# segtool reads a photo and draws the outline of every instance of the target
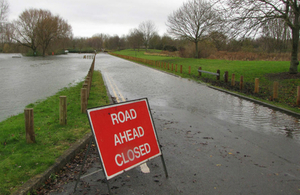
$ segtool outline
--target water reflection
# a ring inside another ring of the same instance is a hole
[[[12,57],[18,54],[0,54],[0,80],[1,84],[0,103],[0,121],[1,121],[10,116],[23,112],[24,107],[29,104],[37,101],[37,100],[45,98],[54,94],[60,89],[67,86],[71,83],[75,83],[83,79],[83,78],[87,73],[92,61],[93,60],[83,59],[83,54],[71,54],[58,56],[38,57],[30,57],[14,58]]]
[[[224,98],[230,101],[230,109],[221,109],[215,110],[215,115],[220,119],[229,121],[233,123],[239,124],[250,128],[257,131],[270,132],[277,134],[281,134],[287,137],[296,139],[300,139],[300,124],[299,119],[281,112],[265,107],[243,99],[225,94],[220,94],[219,96],[224,102]]]

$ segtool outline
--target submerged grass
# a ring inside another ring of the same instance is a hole
[[[146,53],[145,50],[136,51],[128,49],[128,50],[113,52],[117,54],[135,57],[150,60],[165,62],[170,64],[170,69],[163,68],[163,70],[180,76],[184,78],[189,78],[198,81],[209,83],[213,85],[237,92],[281,107],[288,109],[295,112],[300,112],[299,108],[296,104],[297,90],[297,86],[300,86],[300,79],[284,79],[280,77],[271,77],[268,75],[272,74],[288,72],[289,68],[289,61],[248,61],[226,60],[200,59],[161,56],[159,50],[150,50]],[[221,80],[216,82],[216,77],[212,75],[203,73],[201,77],[198,76],[198,69],[200,66],[204,71],[214,72],[221,71]],[[273,85],[274,81],[279,81],[279,96],[277,100],[272,100],[273,90]],[[255,78],[259,78],[260,92],[257,94],[253,94]],[[245,89],[242,91],[239,90],[239,83],[241,75],[244,77]],[[236,87],[230,87],[231,75],[235,73]],[[225,84],[223,77],[224,72],[228,70],[229,82]],[[183,73],[179,73],[180,65],[182,65]],[[191,74],[188,74],[189,66],[191,66]],[[179,71],[175,72],[176,63]],[[172,63],[174,66],[174,71],[171,70]],[[150,66],[154,68],[161,69],[160,67]],[[158,55],[154,55],[156,52]]]
[[[27,108],[34,108],[34,128],[36,136],[36,144],[26,144],[24,114],[20,114],[16,116],[11,117],[0,123],[0,173],[0,194],[9,194],[14,190],[32,177],[44,171],[48,168],[53,165],[57,157],[58,157],[76,141],[81,138],[87,133],[90,132],[90,128],[87,115],[81,113],[80,94],[83,82],[81,82],[74,86],[62,89],[55,95],[50,97],[45,100],[28,105]],[[88,103],[89,108],[108,104],[109,102],[103,80],[100,72],[94,72],[90,96]],[[59,96],[67,96],[67,125],[63,126],[59,125]]]

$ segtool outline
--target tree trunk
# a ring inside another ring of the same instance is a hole
[[[198,45],[198,41],[195,41],[195,50],[196,54],[195,52],[195,58],[199,58]]]
[[[33,56],[36,56],[37,54],[37,48],[32,48],[33,52]]]
[[[294,28],[292,28],[292,51],[290,65],[289,73],[292,74],[297,74],[298,72],[298,64],[299,66],[298,55],[299,39],[299,26],[295,21],[295,25],[296,24]]]

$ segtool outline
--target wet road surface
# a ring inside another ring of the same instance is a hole
[[[140,65],[104,54],[97,55],[95,70],[100,69],[111,93],[119,101],[138,99],[147,97],[149,102],[169,174],[169,179],[165,178],[163,167],[159,157],[146,163],[151,173],[143,174],[139,166],[114,178],[109,181],[112,194],[300,194],[300,164],[299,119],[287,115],[253,103],[209,88],[201,84],[174,76]],[[104,176],[102,171],[81,179],[75,194],[108,194],[107,186],[104,181]],[[78,172],[66,167],[65,169],[74,173],[62,173],[71,177],[65,185],[59,184],[51,189],[51,194],[72,194]],[[88,166],[84,174],[91,173],[101,167],[96,152],[89,159]],[[74,162],[70,167],[79,167],[78,162]]]

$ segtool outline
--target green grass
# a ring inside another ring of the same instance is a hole
[[[52,165],[58,157],[76,141],[81,138],[87,133],[90,132],[90,128],[87,115],[81,113],[80,94],[83,82],[68,88],[64,88],[55,95],[50,97],[45,100],[28,105],[27,108],[34,108],[34,128],[36,136],[36,144],[26,144],[24,114],[20,114],[12,117],[0,123],[0,173],[0,194],[9,194],[19,186],[32,177],[44,171]],[[94,107],[108,104],[109,102],[104,84],[100,72],[94,72],[93,81],[89,100],[88,107]],[[67,125],[63,126],[59,125],[59,96],[63,95],[67,96]]]
[[[158,55],[151,55],[145,54],[145,50],[140,50],[140,52],[132,50],[124,50],[115,52],[113,52],[116,54],[129,56],[151,60],[164,62],[172,64],[174,64],[174,69],[173,71],[162,68],[164,71],[171,72],[180,76],[198,81],[207,82],[213,85],[220,86],[229,90],[232,90],[245,95],[288,109],[296,112],[300,112],[299,108],[296,104],[297,90],[297,86],[300,86],[300,79],[270,79],[266,74],[275,73],[288,72],[289,68],[289,61],[239,61],[221,60],[201,59],[160,56],[160,50],[151,50],[147,52],[157,53]],[[238,87],[229,87],[232,74],[235,74],[236,81],[239,82],[241,77],[243,75],[245,84],[248,88],[244,91],[240,92]],[[218,68],[221,72],[221,81],[217,82],[215,76],[203,73],[200,79],[198,75],[198,68],[202,66],[202,70],[213,72],[217,72]],[[279,96],[277,100],[273,101],[269,98],[273,95],[273,85],[274,81],[279,81]],[[260,92],[257,94],[253,94],[255,78],[259,78],[260,82],[259,84],[260,88]],[[229,83],[225,84],[223,77],[224,71],[228,71],[229,79]],[[179,73],[180,64],[183,68],[183,74]],[[175,73],[175,65],[178,64],[178,71]],[[191,73],[189,76],[188,71],[190,65],[191,67]],[[150,66],[154,68],[162,69],[154,66]]]

